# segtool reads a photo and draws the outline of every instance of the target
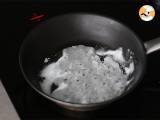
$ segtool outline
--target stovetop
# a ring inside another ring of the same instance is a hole
[[[160,118],[160,79],[159,74],[160,62],[160,50],[154,53],[147,56],[147,68],[146,73],[142,81],[135,89],[135,90],[120,100],[113,103],[99,110],[88,112],[81,113],[68,111],[61,108],[54,103],[48,100],[40,95],[31,88],[24,79],[20,70],[18,60],[18,54],[20,46],[23,40],[30,30],[31,30],[42,21],[46,20],[60,14],[77,12],[81,12],[94,13],[110,17],[118,20],[130,27],[144,42],[154,38],[160,36],[160,15],[157,8],[157,13],[155,19],[150,22],[145,22],[141,21],[138,15],[138,11],[141,6],[145,4],[152,4],[145,2],[132,2],[129,0],[126,2],[88,2],[54,2],[29,2],[25,3],[15,2],[9,3],[5,2],[0,4],[0,17],[1,15],[0,22],[1,33],[0,48],[0,53],[1,57],[0,62],[0,76],[9,95],[16,109],[22,120],[33,120],[37,119],[39,120],[62,119],[110,119],[116,119],[151,118]]]

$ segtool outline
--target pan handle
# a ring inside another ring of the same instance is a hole
[[[145,42],[144,45],[146,49],[146,53],[149,54],[155,51],[160,50],[160,37],[159,37],[157,38],[156,38],[152,40]]]

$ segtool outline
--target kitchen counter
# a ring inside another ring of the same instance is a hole
[[[9,98],[7,93],[6,92],[5,88],[4,88],[2,83],[0,80],[0,120],[20,120],[20,119],[14,107]]]

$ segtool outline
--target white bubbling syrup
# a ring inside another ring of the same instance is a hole
[[[134,72],[134,61],[131,59],[128,61],[124,58],[123,51],[122,47],[119,48],[115,50],[106,50],[108,51],[100,50],[96,50],[92,47],[90,47],[82,45],[77,45],[79,46],[68,47],[70,48],[64,48],[62,57],[57,60],[59,61],[46,65],[46,66],[41,72],[40,76],[44,78],[43,82],[40,82],[41,87],[44,92],[49,95],[63,101],[74,103],[80,103],[84,104],[101,102],[112,99],[120,95],[124,92],[125,89],[133,79],[132,77],[132,80],[128,80],[129,76]],[[51,87],[53,83],[58,86],[52,93],[51,91]],[[100,56],[104,56],[104,58],[103,63],[100,59]],[[124,65],[127,63],[128,64],[129,61],[129,65]],[[130,58],[133,58],[133,56],[130,56]],[[123,67],[123,72],[121,68],[121,67]]]

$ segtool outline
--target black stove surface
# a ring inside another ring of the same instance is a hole
[[[158,9],[157,14],[154,20],[150,22],[144,22],[140,20],[138,15],[138,11],[141,6],[145,4],[151,4],[146,2],[132,2],[129,0],[126,2],[87,2],[46,2],[36,3],[38,2],[16,3],[0,3],[0,10],[1,15],[0,24],[1,28],[0,53],[1,57],[0,62],[0,75],[7,91],[16,109],[22,120],[36,120],[65,119],[106,119],[110,120],[115,119],[138,119],[155,118],[160,119],[160,79],[159,74],[160,62],[160,53],[158,51],[147,56],[148,58],[147,63],[147,68],[145,76],[141,83],[135,88],[135,90],[120,100],[115,102],[108,106],[104,106],[102,109],[90,112],[86,112],[82,113],[68,111],[61,108],[54,103],[48,100],[40,95],[31,88],[26,82],[23,77],[19,67],[18,58],[18,54],[20,46],[28,32],[42,21],[46,20],[57,15],[66,13],[81,12],[94,13],[110,17],[118,20],[130,27],[144,42],[157,37],[160,36],[160,13],[158,16]]]

